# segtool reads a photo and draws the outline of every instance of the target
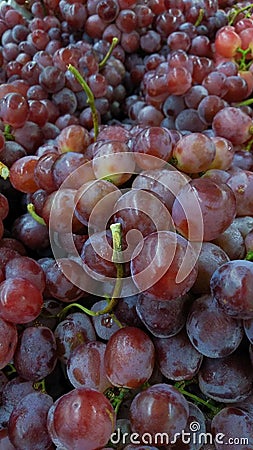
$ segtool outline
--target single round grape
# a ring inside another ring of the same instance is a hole
[[[132,145],[132,150],[135,155],[135,159],[139,167],[145,170],[159,168],[163,161],[168,161],[172,155],[172,141],[170,133],[167,129],[160,127],[150,127],[148,128],[144,128],[144,130],[139,132],[133,140]],[[149,157],[145,159],[145,155],[150,155],[156,158]]]
[[[143,241],[138,244],[135,250],[135,256],[131,261],[131,273],[135,284],[140,291],[145,291],[153,297],[161,301],[169,301],[175,299],[189,291],[196,279],[197,275],[197,268],[194,250],[188,241],[175,233],[168,231],[159,231],[151,234],[145,237]],[[190,257],[185,257],[187,252]]]
[[[115,426],[115,413],[109,401],[103,394],[93,389],[86,388],[75,389],[60,397],[50,409],[48,415],[48,430],[52,440],[56,445],[61,446],[69,450],[78,450],[82,449],[91,450],[95,450],[106,445]]]
[[[10,93],[6,95],[2,100],[1,98],[0,107],[0,116],[3,121],[8,124],[15,128],[23,126],[28,118],[29,111],[29,107],[26,99],[20,94],[13,92],[15,93]]]
[[[248,397],[252,392],[252,383],[253,379],[252,368],[249,355],[238,348],[234,353],[222,358],[211,358],[205,357],[198,374],[199,386],[202,393],[218,402],[233,403],[237,401],[241,401]]]
[[[5,271],[5,278],[8,279],[23,278],[29,281],[35,286],[43,293],[45,286],[45,276],[43,271],[38,263],[33,259],[29,257],[25,256],[19,256],[21,257],[14,258],[6,264]]]
[[[202,362],[203,357],[197,348],[197,351],[190,341],[184,329],[174,336],[167,338],[155,338],[154,342],[157,356],[157,361],[161,372],[168,380],[183,380],[192,379],[198,372]]]
[[[47,429],[47,416],[49,409],[53,403],[52,397],[46,394],[39,392],[35,392],[27,395],[15,406],[10,417],[8,428],[9,438],[13,445],[21,450],[34,450],[35,448],[39,450],[50,450],[52,442]]]
[[[196,173],[207,170],[211,165],[215,157],[216,150],[213,141],[202,133],[191,133],[191,134],[184,136],[178,141],[173,150],[173,157],[176,161],[176,165],[178,169],[184,172],[191,173]]]
[[[198,178],[191,181],[180,190],[172,207],[172,217],[177,230],[191,241],[209,241],[218,237],[221,233],[225,231],[232,222],[236,214],[236,205],[235,196],[231,188],[224,184],[218,184],[207,178]]]
[[[104,364],[104,357],[106,346],[107,345],[99,341],[90,342],[81,344],[72,351],[68,360],[67,367],[67,373],[70,383],[76,388],[84,387],[96,389],[97,391],[103,392],[112,385],[111,384],[106,376]]]
[[[210,281],[211,293],[225,313],[237,319],[253,319],[253,299],[252,295],[253,289],[253,264],[251,261],[239,260],[233,260],[235,261],[230,261],[222,265],[214,272]]]
[[[246,114],[238,108],[234,107],[225,107],[218,112],[214,117],[212,124],[212,127],[214,131],[216,136],[223,137],[229,140],[235,145],[239,145],[244,143],[252,137],[252,119]]]
[[[0,317],[13,323],[27,323],[37,318],[41,311],[43,304],[43,300],[41,291],[29,281],[21,278],[11,278],[2,282],[0,286]]]
[[[72,351],[81,344],[96,340],[96,336],[94,328],[89,317],[82,313],[73,313],[68,315],[65,319],[58,324],[54,331],[57,347],[57,355],[60,361],[66,364],[69,358]]]
[[[27,193],[33,193],[39,188],[35,180],[34,175],[34,170],[36,166],[38,161],[38,157],[29,155],[30,156],[25,156],[15,161],[10,170],[10,181],[14,188],[22,192]]]
[[[227,183],[229,187],[233,190],[236,200],[236,208],[237,216],[241,216],[252,215],[253,209],[252,197],[253,181],[253,176],[251,171],[245,170],[240,171],[236,172],[230,176],[226,183]]]
[[[139,294],[136,306],[137,313],[141,320],[152,335],[161,338],[165,338],[173,336],[180,332],[180,331],[185,325],[187,314],[187,306],[189,299],[187,294],[168,302],[164,301],[160,301],[156,298],[149,297],[151,296],[144,292]]]
[[[216,440],[215,447],[216,450],[225,450],[227,447],[226,443],[229,439],[232,443],[228,446],[233,450],[238,450],[239,447],[243,450],[246,450],[253,446],[252,430],[253,424],[253,420],[252,416],[242,409],[234,406],[230,406],[222,409],[219,413],[215,415],[212,421],[211,425],[212,435],[217,436],[219,432],[223,435],[223,439],[218,442]],[[245,445],[242,443],[240,446],[239,440],[243,438],[245,439]]]
[[[221,311],[216,302],[211,296],[205,295],[195,300],[191,306],[187,320],[186,327],[187,333],[192,344],[201,354],[211,358],[219,358],[224,357],[234,352],[242,341],[243,335],[243,328],[241,322],[230,317]]]
[[[40,326],[36,327],[29,326],[29,327],[25,329],[19,339],[18,345],[15,352],[14,359],[14,364],[19,375],[24,379],[34,381],[38,381],[44,378],[52,372],[57,362],[56,349],[56,342],[54,334],[49,328]]]
[[[120,328],[119,324],[117,323],[116,322],[110,313],[104,313],[106,314],[101,314],[92,317],[92,320],[97,336],[105,341],[108,341],[111,336]],[[108,304],[107,300],[101,300],[96,302],[95,302],[91,308],[92,311],[96,312],[101,311],[106,308]],[[131,322],[131,326],[133,325]]]
[[[150,387],[136,395],[133,400],[130,407],[130,419],[132,431],[138,433],[140,437],[146,433],[152,436],[152,439],[157,438],[157,443],[158,445],[162,439],[162,435],[159,440],[159,433],[166,433],[170,436],[174,436],[177,433],[181,433],[185,428],[189,414],[189,406],[183,395],[171,385],[162,383],[160,384],[156,384]]]
[[[119,386],[131,388],[138,388],[150,378],[154,367],[155,352],[153,344],[148,335],[138,328],[134,327],[124,327],[115,332],[108,341],[104,355],[105,369],[106,374],[111,383],[115,386]]]

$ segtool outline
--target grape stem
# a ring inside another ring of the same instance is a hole
[[[0,161],[0,173],[1,177],[5,180],[9,177],[9,169],[5,164]]]
[[[187,385],[192,384],[193,380],[188,381],[190,382],[183,382],[185,381],[178,382],[174,384],[174,387],[179,390],[180,393],[187,397],[191,399],[196,403],[204,406],[210,410],[213,415],[216,415],[222,408],[222,406],[215,406],[209,402],[211,401],[209,400],[205,400],[201,398],[195,394],[188,392],[185,388]]]
[[[46,223],[42,217],[41,217],[36,213],[34,205],[32,203],[28,203],[30,204],[27,204],[27,210],[33,218],[34,219],[40,224],[46,226]]]
[[[16,369],[14,365],[10,363],[9,363],[5,366],[4,371],[4,372],[7,377],[8,378],[15,373],[17,373]]]
[[[109,314],[116,324],[121,328],[123,327],[120,322],[112,312],[118,302],[118,298],[120,295],[122,287],[122,279],[124,275],[124,271],[122,262],[120,260],[120,255],[122,251],[122,242],[121,223],[116,223],[109,226],[112,233],[113,249],[112,262],[114,262],[117,270],[117,276],[115,286],[111,298],[107,296],[106,297],[108,304],[104,309],[97,311],[93,311],[77,303],[72,303],[65,307],[56,317],[61,318],[66,314],[70,308],[75,307],[81,310],[88,315],[95,317],[101,315],[105,314]]]
[[[242,48],[238,47],[237,50],[237,52],[241,54],[241,60],[240,58],[237,62],[239,65],[239,70],[243,70],[241,71],[247,70],[247,66],[246,59],[247,55],[252,51],[250,50],[252,49],[248,48],[244,50]],[[252,61],[249,62],[252,63]]]
[[[253,251],[248,251],[248,252],[245,257],[245,260],[249,261],[253,261]]]
[[[92,91],[80,73],[72,64],[68,64],[67,69],[74,75],[76,79],[80,84],[87,96],[87,104],[90,106],[93,120],[94,136],[94,140],[96,140],[98,135],[99,130],[98,121],[98,113],[96,109],[95,103],[95,99]]]
[[[228,16],[228,25],[233,25],[234,22],[237,16],[242,12],[249,10],[253,7],[253,3],[242,8],[237,8],[235,7],[234,11],[231,12],[230,16]]]
[[[34,382],[33,384],[33,388],[36,390],[38,390],[43,393],[46,393],[45,379],[40,380],[42,381]]]
[[[11,126],[9,124],[5,124],[3,133],[6,141],[14,141],[15,139],[11,132]]]
[[[107,305],[99,314],[105,314],[111,312],[116,305],[117,305],[118,299],[120,295],[122,287],[122,279],[124,275],[123,265],[120,261],[120,255],[122,251],[122,244],[121,223],[116,223],[109,226],[112,233],[113,247],[113,252],[112,261],[115,264],[117,272],[117,276],[115,285],[113,293],[111,298]]]
[[[198,17],[197,18],[195,23],[194,24],[195,27],[198,27],[201,23],[203,19],[204,15],[204,9],[202,8],[200,8]]]
[[[110,47],[107,53],[100,63],[99,64],[99,70],[103,69],[111,55],[114,49],[118,43],[118,41],[119,41],[117,37],[113,37]]]
[[[105,391],[105,395],[108,399],[112,405],[115,411],[116,416],[122,403],[126,395],[129,391],[127,388],[116,388],[119,392],[115,392],[115,388],[111,388],[110,388]]]

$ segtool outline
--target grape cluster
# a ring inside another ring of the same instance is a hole
[[[0,3],[0,366],[0,450],[182,450],[253,450],[253,194],[253,6],[249,2],[229,0],[20,0]]]

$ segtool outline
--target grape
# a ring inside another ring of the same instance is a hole
[[[188,337],[184,329],[174,336],[166,338],[155,338],[154,342],[156,350],[158,364],[161,372],[168,380],[185,380],[193,378],[198,372],[202,362],[203,356],[199,353],[199,349],[195,350]]]
[[[80,298],[84,296],[84,292],[78,287],[78,278],[80,271],[80,266],[75,261],[69,260],[66,258],[61,258],[61,259],[49,266],[46,270],[46,286],[51,296],[64,302],[71,302]],[[69,280],[75,279],[76,285]]]
[[[72,351],[81,344],[96,340],[96,336],[95,331],[91,322],[88,316],[84,314],[80,313],[74,313],[68,315],[65,319],[58,324],[54,332],[56,340],[57,348],[57,355],[61,362],[66,363],[68,360]]]
[[[148,330],[155,336],[161,338],[167,338],[176,335],[182,329],[186,322],[187,310],[186,306],[189,300],[187,295],[177,298],[168,302],[160,301],[156,298],[151,297],[144,292],[144,293],[139,294],[136,307],[137,314]]]
[[[15,323],[27,323],[36,318],[40,313],[43,303],[42,295],[38,288],[29,281],[21,278],[11,278],[2,282],[0,286],[0,315],[2,319]]]
[[[217,433],[221,433],[225,436],[224,440],[220,440],[220,442],[216,442],[215,445],[216,450],[222,450],[227,447],[226,443],[230,438],[232,443],[233,444],[229,444],[231,450],[235,450],[238,449],[238,444],[240,449],[245,450],[249,448],[253,445],[252,436],[252,432],[253,420],[251,415],[239,408],[232,406],[224,408],[213,418],[211,426],[213,435],[217,437]],[[243,443],[242,438],[244,438],[245,446]],[[240,440],[242,443],[242,445],[239,444]]]
[[[237,319],[249,319],[253,318],[252,292],[253,272],[253,263],[249,261],[235,260],[222,264],[213,274],[210,283],[212,296],[214,297],[224,312],[230,316]]]
[[[48,395],[40,392],[35,392],[29,394],[22,399],[20,401],[14,408],[10,417],[8,428],[9,438],[13,445],[21,450],[34,450],[34,448],[46,450],[47,449],[51,449],[51,440],[47,430],[47,414],[53,402],[52,398]]]
[[[243,330],[241,322],[234,319],[222,312],[212,297],[205,295],[195,300],[192,305],[188,316],[186,325],[187,333],[192,344],[200,353],[210,358],[222,358],[234,352],[239,345],[243,337]]]
[[[34,156],[25,156],[19,159],[11,166],[10,173],[10,180],[14,188],[22,192],[29,193],[35,192],[39,188],[35,181],[34,176],[34,169],[38,161],[38,157]]]
[[[222,109],[224,108],[225,104],[224,102],[219,96],[215,95],[206,95],[199,103],[197,109],[200,119],[205,123],[209,125],[211,125],[213,121],[214,116]]]
[[[233,190],[236,200],[236,206],[237,216],[241,216],[252,215],[253,208],[252,201],[252,196],[251,196],[253,177],[252,172],[246,170],[242,170],[231,175],[231,176],[227,181],[228,186]]]
[[[41,327],[34,327],[30,326],[24,330],[19,339],[18,345],[15,352],[14,359],[14,364],[19,375],[24,379],[33,381],[37,381],[42,379],[52,372],[56,364],[56,341],[53,333],[49,328],[40,326]]]
[[[197,267],[194,261],[195,256],[193,248],[190,245],[184,238],[169,231],[161,231],[145,236],[142,247],[142,242],[135,248],[135,256],[131,262],[131,273],[135,284],[140,291],[145,291],[152,296],[160,300],[169,301],[175,299],[189,291],[196,279],[197,275]],[[183,279],[176,281],[180,269]],[[186,256],[187,251],[189,252],[189,260]]]
[[[70,450],[77,450],[84,448],[87,450],[95,450],[106,445],[115,426],[115,413],[110,403],[103,394],[93,389],[86,388],[75,389],[60,397],[50,409],[48,415],[48,431],[54,443]],[[68,425],[71,417],[71,427]]]
[[[149,379],[152,373],[154,366],[155,353],[153,344],[149,337],[141,330],[135,327],[125,327],[117,331],[112,335],[107,344],[104,357],[105,371],[108,378],[111,383],[116,386],[122,386],[130,388],[134,388],[139,387]]]
[[[214,117],[212,124],[212,127],[214,131],[216,136],[224,137],[232,142],[232,144],[236,145],[245,143],[247,140],[251,138],[251,133],[252,119],[246,114],[239,109],[234,107],[225,107],[218,112]]]
[[[230,355],[222,358],[204,358],[202,365],[198,374],[199,383],[199,387],[203,394],[217,401],[228,403],[232,403],[243,400],[252,393],[252,382],[253,376],[249,356],[238,349]]]
[[[44,249],[48,247],[49,243],[48,229],[43,225],[39,223],[28,213],[18,217],[13,224],[12,230],[12,234],[19,240],[28,248],[33,250]]]
[[[135,164],[134,163],[133,157],[129,151],[127,144],[119,141],[112,141],[110,142],[101,142],[98,146],[94,157],[92,163],[92,165],[96,178],[101,178],[106,179],[112,182],[118,186],[122,184],[128,180],[131,176],[134,171]]]
[[[132,145],[132,149],[135,154],[135,159],[139,167],[145,170],[159,168],[162,161],[158,161],[154,158],[148,158],[146,159],[144,155],[150,155],[165,161],[168,161],[172,154],[172,142],[170,133],[167,129],[160,127],[149,127],[138,133],[134,139]]]
[[[233,159],[235,153],[232,144],[227,139],[218,137],[213,137],[211,139],[215,145],[216,153],[215,152],[215,157],[209,168],[209,169],[213,169],[228,170],[231,166]]]
[[[189,176],[173,169],[173,166],[171,166],[171,170],[165,169],[158,169],[143,171],[134,179],[132,184],[132,188],[137,189],[143,189],[148,190],[158,195],[162,200],[168,209],[171,211],[173,203],[177,194],[181,188],[191,180]]]
[[[85,183],[76,191],[75,200],[76,207],[75,214],[80,222],[96,231],[102,231],[106,222],[105,213],[108,217],[112,216],[114,203],[121,195],[120,190],[111,183],[105,180],[98,180]]]
[[[241,40],[239,35],[234,31],[233,27],[225,27],[221,29],[220,29],[215,40],[215,47],[217,52],[221,55],[227,58],[231,58],[235,55],[238,48],[239,47],[241,47]]]
[[[186,237],[192,241],[201,241],[203,232],[203,241],[209,241],[218,237],[221,233],[225,231],[232,222],[236,214],[236,205],[234,193],[226,184],[218,184],[206,178],[198,178],[185,185],[179,192],[173,205],[172,210],[172,217],[177,230]],[[199,214],[203,222],[199,224]],[[201,212],[198,211],[198,204]],[[220,211],[224,211],[223,215]]]
[[[104,361],[104,357],[106,346],[105,344],[99,341],[95,341],[81,344],[72,351],[68,360],[67,367],[67,375],[72,385],[76,388],[84,387],[96,389],[97,391],[103,392],[112,385],[111,384],[105,374]]]
[[[23,96],[18,93],[9,93],[1,100],[0,107],[0,116],[3,121],[16,128],[20,127],[24,125],[28,117],[29,109],[28,104],[26,100]]]
[[[106,314],[99,314],[98,316],[94,316],[93,315],[92,320],[96,333],[100,339],[104,339],[102,340],[108,341],[111,336],[120,328],[118,323],[116,323],[113,317],[108,313],[104,313]],[[92,311],[96,312],[101,311],[107,307],[108,306],[108,302],[106,300],[103,300],[95,302],[91,308]]]
[[[141,437],[145,432],[152,436],[152,442],[159,444],[157,445],[164,443],[164,437],[161,433],[165,433],[169,436],[173,436],[177,433],[180,433],[185,428],[189,414],[189,406],[183,395],[172,386],[168,384],[156,384],[150,387],[136,395],[133,400],[130,409],[130,415],[131,429]]]
[[[245,252],[245,244],[241,233],[237,227],[235,222],[233,221],[231,225],[217,238],[212,242],[224,250],[231,260],[243,259]]]
[[[140,238],[131,231],[132,238],[127,234],[130,230],[138,230],[143,237],[160,230],[173,230],[173,226],[170,215],[167,209],[164,205],[163,202],[150,192],[140,189],[133,189],[123,194],[115,203],[113,219],[114,223],[120,223],[122,228],[122,234],[127,239],[129,247],[137,245],[140,240]]]
[[[191,173],[197,173],[208,169],[213,161],[216,153],[215,146],[211,139],[204,135],[200,133],[192,133],[192,134],[184,136],[178,141],[173,150],[173,163],[175,158],[176,162],[175,163],[178,169],[184,172]]]
[[[31,258],[23,256],[11,259],[6,265],[5,268],[5,275],[6,279],[24,278],[31,282],[35,286],[43,293],[45,286],[45,276],[43,271],[38,263]]]

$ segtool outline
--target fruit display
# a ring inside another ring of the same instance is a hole
[[[253,450],[253,4],[247,1],[220,0],[12,0],[0,2],[0,385],[0,450]]]

